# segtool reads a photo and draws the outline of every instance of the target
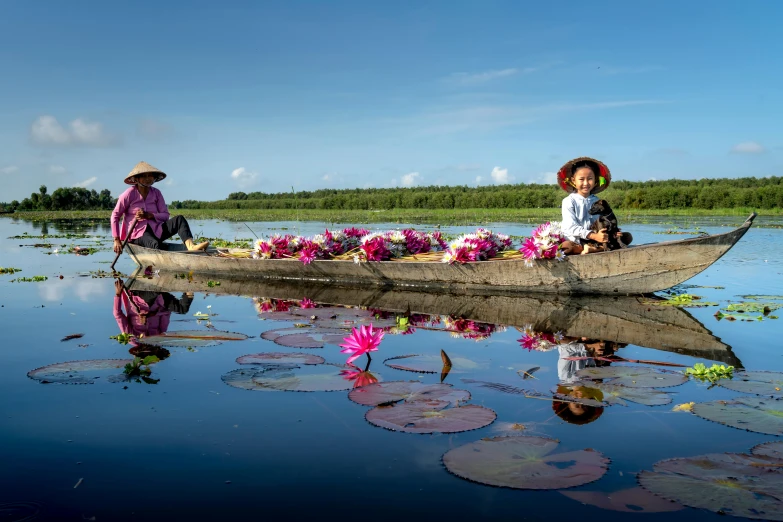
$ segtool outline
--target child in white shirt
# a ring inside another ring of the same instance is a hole
[[[558,180],[560,187],[570,193],[563,201],[561,206],[562,214],[561,228],[568,240],[561,247],[566,255],[589,253],[589,247],[585,244],[590,240],[600,243],[607,243],[609,238],[605,229],[596,232],[592,230],[592,226],[599,216],[589,214],[592,205],[600,199],[594,195],[607,188],[611,180],[610,172],[604,164],[594,159],[583,157],[569,161],[558,173]],[[618,237],[622,236],[623,242],[628,245],[633,237],[628,233],[618,232]]]

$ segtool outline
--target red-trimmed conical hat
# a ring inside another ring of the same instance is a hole
[[[590,193],[596,194],[606,189],[611,184],[611,174],[608,168],[604,163],[589,157],[579,157],[569,161],[558,171],[557,176],[558,185],[567,192],[572,193],[577,192],[571,180],[574,172],[578,167],[585,166],[590,166],[597,176],[596,185]]]

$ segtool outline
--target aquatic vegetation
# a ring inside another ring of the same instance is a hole
[[[689,379],[686,375],[678,372],[658,370],[639,366],[607,366],[603,367],[590,367],[579,370],[576,375],[583,379],[600,380],[607,384],[638,388],[655,388],[676,386],[682,384]]]
[[[604,491],[560,491],[561,494],[584,505],[594,506],[606,510],[631,513],[657,513],[678,511],[684,509],[682,505],[658,497],[644,489],[637,487],[608,492]]]
[[[742,302],[740,303],[731,303],[714,314],[715,317],[719,320],[723,319],[731,321],[737,320],[744,321],[761,321],[766,318],[771,319],[777,319],[778,317],[770,313],[783,307],[783,303],[763,302]]]
[[[441,355],[402,355],[389,358],[384,360],[384,364],[389,367],[394,369],[419,373],[437,373],[442,372],[445,366],[447,366],[457,372],[473,370],[485,366],[463,357],[449,357],[447,354],[444,359],[445,352],[441,351]]]
[[[716,382],[720,379],[732,379],[734,367],[714,364],[708,368],[702,363],[697,363],[692,368],[688,368],[685,370],[685,374],[703,381],[708,381],[712,383]]]
[[[426,384],[416,381],[392,381],[390,382],[378,383],[354,390],[348,395],[349,399],[358,404],[369,406],[375,406],[403,401],[411,402],[425,400],[433,400],[446,401],[456,404],[469,400],[472,396],[468,391],[454,388],[449,384]]]
[[[670,404],[672,401],[672,396],[668,393],[650,388],[634,388],[626,386],[609,384],[595,383],[587,383],[585,387],[593,387],[602,393],[604,402],[611,405],[615,405],[627,406],[627,401],[648,406],[656,406]]]
[[[9,237],[8,239],[44,239],[42,240],[51,239],[85,239],[94,238],[97,236],[85,234],[75,234],[71,233],[63,234],[53,234],[33,235],[25,232],[21,235],[17,235]]]
[[[273,364],[303,364],[307,365],[322,364],[326,361],[324,358],[316,355],[301,353],[267,352],[254,354],[242,356],[236,359],[237,364],[262,364],[266,365]]]
[[[682,294],[676,294],[664,300],[654,299],[643,299],[640,301],[648,305],[661,306],[674,306],[686,308],[688,307],[695,308],[713,306],[717,306],[717,303],[713,302],[701,301],[702,297],[692,294],[684,293]]]
[[[310,328],[296,327],[291,328],[284,328],[266,331],[261,334],[261,338],[272,341],[281,346],[296,348],[323,348],[325,344],[330,344],[337,345],[344,340],[345,330],[333,328],[320,328],[314,327]]]
[[[13,268],[7,267],[9,268],[0,267],[0,274],[14,274],[14,273],[22,271],[21,269],[17,268]]]
[[[449,316],[445,316],[443,322],[445,331],[450,332],[452,337],[459,338],[468,339],[476,341],[483,341],[487,339],[495,332],[502,332],[506,330],[505,326],[500,326],[492,324],[475,321],[459,317]]]
[[[148,376],[152,373],[149,365],[157,363],[161,360],[156,355],[150,355],[143,358],[135,357],[131,362],[127,363],[124,367],[123,373],[129,377],[140,376]]]
[[[146,344],[170,347],[180,347],[184,346],[201,347],[210,346],[214,344],[219,344],[224,341],[240,341],[245,340],[249,337],[246,334],[216,330],[182,330],[180,331],[170,331],[164,334],[144,337],[138,340]]]
[[[779,436],[783,435],[783,401],[778,401],[753,397],[739,397],[730,401],[714,401],[695,404],[692,411],[695,415],[714,422],[745,430]]]
[[[393,431],[422,434],[433,433],[455,433],[479,429],[492,423],[497,417],[493,410],[479,405],[469,405],[453,406],[451,401],[429,399],[403,402],[392,405],[379,405],[365,413],[365,419],[372,424]]]
[[[776,398],[783,398],[783,372],[751,371],[738,371],[731,380],[722,380],[718,381],[718,385],[725,388],[740,392]]]
[[[487,485],[518,489],[530,489],[541,490],[569,488],[579,486],[598,480],[607,472],[610,460],[601,453],[591,449],[586,449],[561,453],[556,453],[559,441],[543,437],[517,436],[508,436],[482,439],[453,449],[444,454],[443,463],[449,472],[461,478]]]
[[[118,335],[114,336],[110,336],[110,339],[114,339],[115,340],[119,343],[125,345],[127,345],[133,337],[131,334],[125,333],[119,333]]]
[[[349,364],[363,355],[367,355],[368,361],[370,358],[370,352],[377,351],[380,344],[385,334],[381,329],[373,329],[373,324],[363,325],[358,328],[353,328],[351,333],[348,337],[344,338],[344,343],[339,345],[344,349],[340,352],[349,355],[345,364]]]
[[[765,443],[754,446],[751,450],[751,454],[759,456],[783,460],[783,441],[775,441],[773,442]]]
[[[22,277],[10,280],[10,282],[42,282],[48,280],[48,277],[43,275],[35,275],[37,276],[29,277]]]
[[[282,364],[234,370],[221,376],[221,380],[230,386],[253,391],[275,391],[320,392],[345,391],[352,388],[352,384],[344,379],[342,371],[350,368],[345,366],[326,363],[326,364],[311,365],[303,366]]]
[[[133,361],[126,359],[99,359],[97,360],[91,360],[73,361],[53,364],[39,368],[28,372],[27,376],[42,383],[75,384],[92,384],[101,377],[100,373],[104,373],[108,370],[118,370]]]
[[[71,334],[67,335],[60,340],[62,341],[66,341],[83,337],[85,335],[82,333],[78,333],[76,334]]]
[[[692,413],[694,405],[697,403],[693,402],[687,402],[689,403],[685,403],[677,405],[672,408],[672,411],[677,412],[687,412]]]
[[[72,246],[67,252],[79,255],[91,255],[96,253],[100,251],[100,249],[94,247],[90,247]]]
[[[478,228],[474,233],[461,235],[449,244],[442,257],[442,262],[452,264],[488,260],[496,257],[506,252],[513,254],[511,250],[512,242],[510,236],[503,234],[497,234],[490,230],[482,228]]]
[[[647,490],[661,497],[690,507],[703,509],[727,515],[762,520],[783,520],[783,471],[767,458],[753,455],[733,453],[722,453],[664,460],[654,464],[653,471],[642,471],[638,476],[639,484]]]

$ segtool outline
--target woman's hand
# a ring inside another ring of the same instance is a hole
[[[121,239],[115,238],[114,241],[113,245],[113,249],[114,253],[119,254],[122,252],[122,241],[119,240]]]
[[[114,284],[115,288],[115,294],[116,296],[120,296],[122,292],[123,288],[123,284],[121,280],[117,279]]]
[[[153,214],[144,211],[143,209],[139,208],[136,212],[135,217],[137,220],[148,219],[152,219],[154,218]]]
[[[597,232],[593,232],[588,235],[588,239],[596,241],[600,243],[607,243],[609,238],[607,233],[606,229],[602,229]]]

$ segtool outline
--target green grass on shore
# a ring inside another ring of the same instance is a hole
[[[374,211],[360,210],[303,210],[279,209],[193,209],[171,210],[172,214],[180,214],[190,219],[260,222],[271,221],[317,221],[329,223],[416,223],[470,225],[497,222],[524,222],[537,223],[548,220],[560,220],[560,208],[540,209],[398,209]],[[729,217],[746,218],[753,209],[736,208],[732,209],[701,209],[621,210],[616,212],[621,222],[647,222],[650,218],[671,217]],[[26,220],[41,221],[88,219],[109,221],[111,211],[31,211],[0,215],[0,216]],[[762,216],[783,216],[783,209],[772,209],[757,212]]]

